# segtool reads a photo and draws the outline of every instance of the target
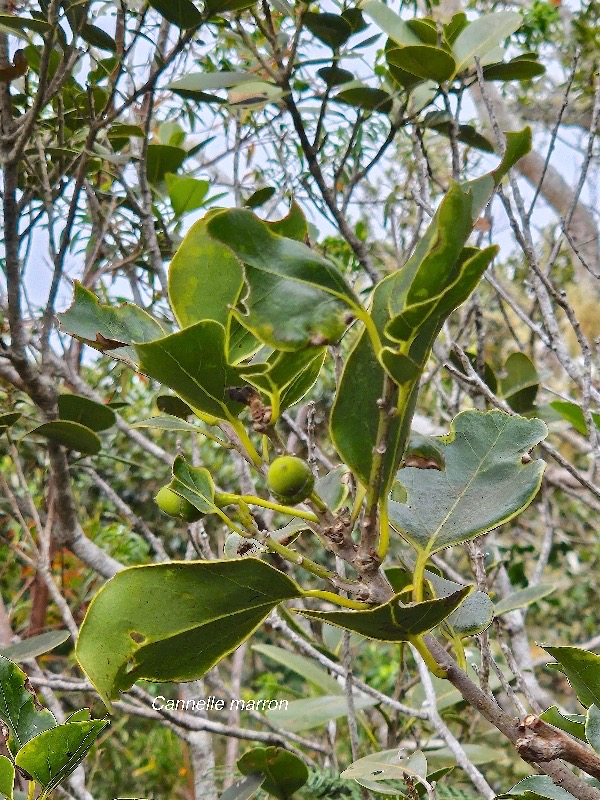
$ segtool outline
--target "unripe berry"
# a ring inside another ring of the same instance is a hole
[[[155,501],[160,509],[169,516],[178,517],[187,522],[193,522],[197,521],[204,515],[197,509],[186,499],[180,496],[167,486],[165,486],[160,489],[155,498]]]
[[[273,496],[282,503],[294,505],[307,499],[312,493],[314,486],[314,476],[308,464],[301,459],[293,456],[283,456],[275,459],[270,466],[267,475],[268,488]]]

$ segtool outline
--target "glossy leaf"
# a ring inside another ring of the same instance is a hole
[[[95,455],[100,451],[102,444],[100,439],[94,431],[84,425],[66,420],[55,420],[43,424],[30,431],[26,436],[40,436],[48,440],[86,455]]]
[[[350,24],[343,16],[327,12],[323,13],[307,12],[303,18],[304,25],[314,36],[334,50],[338,49],[345,44],[352,34],[352,28]]]
[[[546,436],[548,430],[542,421],[510,416],[501,412],[464,411],[453,420],[450,434],[443,438],[445,470],[425,470],[409,467],[399,471],[398,480],[407,490],[407,503],[390,502],[390,519],[394,527],[421,553],[430,554],[473,538],[492,529],[516,516],[529,505],[539,490],[545,465],[540,459],[523,464],[522,457]]]
[[[22,417],[21,413],[17,412],[8,412],[6,413],[0,414],[0,435],[4,433]]]
[[[167,173],[175,173],[183,163],[187,157],[187,153],[184,149],[170,145],[158,144],[149,144],[147,150],[147,155],[146,168],[148,181],[154,185],[160,184],[164,180]]]
[[[361,10],[374,21],[377,26],[398,44],[402,46],[419,45],[422,43],[420,39],[402,19],[389,7],[379,0],[370,0],[362,6]]]
[[[275,187],[270,186],[266,186],[255,191],[244,201],[243,205],[247,208],[253,209],[262,206],[275,195],[276,191]]]
[[[471,764],[478,765],[492,763],[497,763],[504,760],[497,748],[478,744],[461,744]],[[427,760],[430,772],[437,771],[456,765],[456,757],[448,747],[437,747],[431,749],[427,748],[423,750]]]
[[[205,92],[236,86],[245,82],[251,82],[256,80],[255,76],[249,74],[245,72],[223,71],[219,72],[206,72],[190,73],[184,77],[169,84],[167,88],[179,94],[189,97],[196,97],[200,99],[206,98],[211,99]]]
[[[164,330],[153,318],[142,309],[130,303],[113,306],[101,304],[95,295],[76,281],[73,302],[68,310],[58,315],[61,329],[97,350],[110,352],[110,356],[135,364],[136,355],[134,349],[130,346],[132,342],[142,342],[154,340],[164,335]]]
[[[471,125],[463,124],[458,126],[457,135],[457,140],[469,146],[474,147],[485,152],[494,153],[494,147],[491,142]],[[437,111],[427,114],[422,124],[426,127],[440,134],[449,138],[452,134],[452,126],[448,115],[444,112]]]
[[[256,791],[262,784],[265,778],[264,774],[258,773],[251,774],[233,784],[220,796],[220,800],[248,800],[253,796]]]
[[[215,489],[210,472],[205,468],[192,466],[187,463],[182,455],[178,455],[173,464],[172,472],[174,480],[170,486],[175,492],[186,499],[201,512],[205,514],[211,513],[215,510],[214,497]]]
[[[449,616],[461,603],[471,591],[473,587],[463,587],[447,597],[404,605],[400,599],[402,595],[397,595],[385,604],[363,611],[340,611],[326,612],[296,609],[294,610],[306,617],[328,623],[363,635],[369,638],[384,641],[407,641],[412,637],[429,631]]]
[[[307,782],[309,773],[305,763],[297,756],[281,747],[256,747],[244,753],[237,762],[237,766],[242,774],[249,774],[262,773],[265,777],[261,789],[280,800],[287,800]]]
[[[13,756],[31,739],[40,733],[54,727],[57,723],[49,710],[41,708],[36,695],[25,673],[15,664],[4,656],[0,656],[0,686],[2,690],[0,694],[0,719],[8,726],[9,734],[7,745]]]
[[[447,24],[443,25],[444,38],[451,47],[459,34],[466,28],[469,23],[467,16],[464,12],[458,12],[452,16],[452,19]]]
[[[277,646],[260,644],[252,646],[252,650],[282,665],[287,669],[294,672],[302,677],[322,694],[333,695],[344,695],[344,686],[314,661],[298,654]]]
[[[429,79],[439,83],[445,82],[454,74],[456,67],[456,62],[451,54],[439,47],[424,44],[420,44],[387,50],[386,57],[389,63],[393,64],[408,73],[422,79]]]
[[[472,22],[459,34],[453,45],[453,51],[457,64],[456,74],[474,65],[475,57],[482,58],[522,26],[523,18],[518,12],[504,11],[499,11],[490,14],[482,15]]]
[[[225,390],[231,386],[240,386],[243,382],[238,371],[227,364],[225,353],[225,330],[222,325],[211,320],[205,320],[174,334],[147,344],[136,345],[140,371],[153,378],[177,392],[185,402],[205,413],[223,419],[238,415],[244,406],[229,399]]]
[[[15,778],[15,769],[11,760],[7,757],[3,755],[0,755],[0,797],[4,798],[7,800],[13,800],[13,790]]]
[[[336,694],[290,701],[287,708],[281,708],[268,712],[268,718],[273,724],[292,732],[298,732],[323,726],[335,719],[347,716],[348,712],[346,697],[337,693]],[[378,702],[371,697],[354,696],[355,710],[362,710],[373,706]]]
[[[266,363],[267,369],[260,362],[253,368],[251,364],[240,370],[246,380],[268,396],[272,410],[272,422],[276,421],[283,411],[300,400],[312,387],[317,379],[323,365],[326,353],[325,348],[312,348],[293,352],[280,352],[276,351],[271,355]],[[260,367],[260,371],[254,370]]]
[[[162,681],[187,681],[197,679],[249,637],[273,609],[284,600],[301,596],[301,590],[284,574],[255,558],[237,560],[184,562],[139,566],[123,570],[105,584],[92,600],[81,628],[76,650],[78,661],[107,705],[139,679]]]
[[[318,478],[315,485],[315,491],[331,511],[336,512],[342,506],[348,495],[348,483],[346,479],[348,478],[348,469],[342,465],[332,470],[328,473]]]
[[[113,53],[117,53],[117,45],[115,40],[108,33],[98,26],[88,23],[87,23],[82,26],[80,33],[81,38],[89,44],[93,46]]]
[[[555,784],[549,776],[543,775],[533,775],[527,777],[520,781],[506,793],[498,796],[500,798],[511,798],[516,796],[528,800],[574,800],[573,795]]]
[[[207,222],[208,233],[231,249],[245,265],[245,277],[247,291],[235,313],[237,319],[260,340],[272,347],[283,350],[296,350],[304,347],[336,342],[346,328],[345,318],[350,307],[357,307],[358,301],[334,265],[301,242],[274,234],[269,227],[248,210],[235,209],[214,214]]]
[[[149,5],[156,10],[168,21],[183,29],[194,27],[202,23],[203,18],[199,10],[191,0],[149,0]]]
[[[427,778],[427,761],[423,752],[419,750],[408,756],[400,749],[395,749],[372,753],[354,762],[341,774],[342,778],[358,780],[365,779],[376,782],[394,780],[403,781],[405,775],[409,775],[418,780]]]
[[[594,704],[600,707],[600,656],[588,651],[576,647],[564,646],[554,647],[544,646],[545,650],[556,659],[558,666],[553,666],[564,673],[568,679],[582,705],[588,707]]]
[[[165,176],[170,201],[174,211],[177,216],[182,216],[203,206],[210,187],[209,181],[201,180],[188,176],[181,177],[167,172]]]
[[[530,80],[536,77],[543,75],[546,71],[545,67],[536,60],[532,59],[514,59],[505,63],[499,63],[490,65],[483,68],[483,74],[486,81],[501,81],[520,80],[518,81]]]
[[[286,216],[277,220],[267,221],[266,223],[271,232],[280,236],[296,240],[302,242],[306,242],[308,235],[308,224],[305,216],[299,205],[292,198],[289,211]]]
[[[49,652],[68,640],[70,633],[66,630],[54,630],[27,638],[19,642],[6,646],[0,647],[0,655],[6,658],[16,662],[24,661],[31,658],[35,658]]]
[[[256,0],[205,0],[205,10],[212,15],[221,14],[228,12],[240,11],[250,7],[256,3]]]
[[[377,111],[388,115],[392,110],[393,106],[391,94],[382,89],[373,88],[366,86],[344,89],[335,96],[336,100],[345,104],[365,110],[370,111]]]
[[[581,434],[585,437],[589,435],[583,411],[577,404],[566,401],[553,401],[549,405],[562,416],[567,421]],[[592,418],[597,428],[600,429],[600,414],[592,412]]]
[[[472,636],[486,629],[492,621],[494,608],[491,600],[485,592],[474,590],[468,595],[464,601],[444,622],[460,637]],[[460,584],[438,576],[425,570],[425,578],[430,581],[435,591],[435,595],[439,597],[446,597],[460,589]]]
[[[526,354],[520,352],[515,352],[508,357],[504,366],[504,375],[501,379],[500,386],[502,394],[512,409],[518,413],[522,413],[531,410],[534,406],[539,387],[539,377],[535,366]]]
[[[585,727],[585,732],[588,743],[591,745],[596,752],[600,752],[600,709],[593,703],[589,708],[587,713]]]
[[[109,720],[88,720],[90,721],[68,722],[41,733],[22,747],[16,757],[16,765],[30,774],[43,789],[42,799],[72,773],[85,757],[102,730],[109,724]]]
[[[512,593],[495,604],[494,609],[494,616],[498,617],[513,610],[525,607],[535,603],[555,591],[557,587],[549,584],[539,584]]]
[[[318,70],[318,74],[326,83],[329,87],[339,86],[354,80],[355,76],[350,72],[337,66],[332,66],[330,67],[324,67]]]
[[[115,412],[107,406],[80,395],[74,394],[63,394],[58,397],[59,419],[75,422],[85,426],[95,432],[106,430],[115,424],[116,420]]]
[[[540,718],[558,728],[565,731],[579,739],[586,741],[585,727],[586,715],[565,714],[561,713],[556,705],[551,707],[539,715]]]
[[[0,25],[4,27],[15,31],[24,30],[31,30],[37,33],[45,34],[52,29],[51,24],[44,20],[21,16],[17,16],[13,14],[0,14]]]
[[[171,416],[174,416],[185,420],[194,414],[193,409],[175,395],[164,394],[157,397],[156,402],[157,409]]]
[[[202,429],[198,426],[187,422],[178,417],[172,416],[156,416],[136,423],[131,427],[138,428],[155,428],[160,430],[183,431],[188,431],[196,433],[201,433]]]

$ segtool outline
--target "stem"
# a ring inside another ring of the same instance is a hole
[[[381,498],[379,509],[379,525],[380,529],[379,534],[378,555],[382,562],[386,557],[389,546],[390,536],[389,513],[389,506],[388,508],[389,499],[387,493]]]
[[[28,800],[34,800],[35,794],[35,782],[33,781],[29,781],[28,791],[28,795],[27,796]]]
[[[362,505],[367,493],[366,487],[363,484],[359,483],[357,485],[355,499],[353,507],[351,514],[351,520],[354,525],[361,511]]]
[[[309,497],[309,498],[315,506],[320,512],[325,512],[328,510],[326,505],[316,492],[313,491]]]
[[[253,464],[257,467],[261,467],[263,461],[250,439],[243,424],[237,419],[233,417],[230,417],[229,422],[237,435],[246,452]]]
[[[427,551],[420,551],[418,554],[413,572],[413,602],[422,602],[424,594],[424,576],[428,555]]]
[[[278,542],[270,536],[259,538],[259,541],[270,549],[276,552],[288,561],[302,567],[316,576],[329,581],[333,580],[337,576],[332,572],[312,560]],[[334,597],[338,596],[331,593]]]
[[[439,666],[427,647],[421,635],[412,637],[408,639],[409,642],[417,651],[425,663],[430,672],[437,677],[444,679],[447,677],[447,670]]]
[[[349,608],[355,610],[367,610],[372,609],[373,606],[369,604],[349,599],[328,591],[314,590],[304,591],[304,597],[312,597],[325,600],[339,606]]]
[[[231,502],[237,502],[241,500],[248,504],[262,507],[291,516],[313,522],[318,523],[319,519],[316,514],[276,503],[251,495],[229,495],[225,494],[221,497],[231,498]]]

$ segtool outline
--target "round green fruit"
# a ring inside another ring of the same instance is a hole
[[[283,456],[275,459],[270,465],[267,475],[267,481],[270,492],[278,501],[287,504],[297,504],[307,499],[314,490],[314,476],[308,464],[300,458],[292,456]]]
[[[187,500],[177,494],[166,485],[160,489],[155,498],[155,501],[160,509],[167,515],[180,518],[187,522],[193,522],[197,521],[204,515]]]

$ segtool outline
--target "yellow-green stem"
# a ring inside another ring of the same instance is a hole
[[[241,536],[245,538],[253,538],[246,531],[235,524],[222,510],[216,507],[214,513],[218,515],[234,532]]]
[[[437,677],[444,679],[446,678],[446,670],[445,670],[439,666],[431,654],[421,636],[410,637],[408,640],[422,658],[430,672]]]
[[[325,580],[330,580],[336,576],[333,573],[310,559],[278,542],[270,536],[268,536],[258,540],[270,549],[276,552],[288,561],[302,567],[313,574]]]
[[[250,459],[255,466],[259,467],[263,464],[263,460],[252,443],[244,426],[240,421],[232,416],[230,415],[229,422],[237,435],[247,454]]]
[[[351,514],[351,519],[352,523],[355,523],[360,513],[367,491],[366,487],[362,483],[358,483],[356,490],[355,500]]]
[[[319,511],[323,512],[327,511],[327,506],[315,491],[310,494],[309,498],[315,506]]]
[[[304,591],[304,596],[322,599],[337,605],[355,610],[367,610],[373,607],[369,605],[369,604],[349,599],[328,591],[314,590]]]
[[[382,562],[386,557],[389,545],[390,533],[388,506],[388,495],[387,493],[380,499],[379,514],[379,525],[380,529],[379,534],[378,555]]]
[[[231,502],[237,502],[241,500],[250,505],[254,505],[262,507],[291,516],[313,522],[319,522],[318,516],[312,512],[305,511],[276,503],[257,497],[250,495],[243,495],[241,496],[231,495]]]
[[[453,634],[452,641],[455,653],[456,661],[461,670],[465,672],[467,671],[467,667],[466,656],[462,640],[460,638],[457,634]]]
[[[29,781],[28,792],[28,800],[32,800],[35,796],[35,782],[33,781]]]
[[[421,551],[418,553],[413,572],[413,602],[422,602],[424,595],[424,575],[427,561],[429,555],[427,551]]]

